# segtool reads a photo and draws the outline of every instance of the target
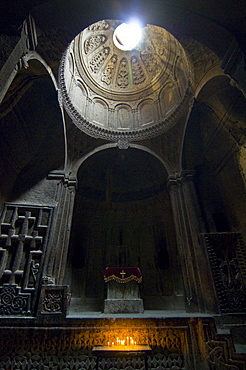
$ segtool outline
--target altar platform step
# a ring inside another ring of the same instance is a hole
[[[172,316],[174,315],[170,314],[174,311],[177,312],[185,312],[185,308],[184,297],[176,295],[178,296],[162,297],[156,297],[153,301],[153,297],[149,297],[145,298],[143,302],[144,308],[144,312],[162,312],[164,311],[168,313]],[[102,314],[104,310],[104,300],[101,298],[84,298],[72,297],[70,301],[69,308],[69,315],[75,316],[82,313],[91,313],[94,315]],[[139,314],[142,315],[142,313]],[[129,314],[126,315],[129,316]]]
[[[198,313],[188,313],[184,310],[170,310],[166,309],[160,310],[146,310],[142,313],[103,313],[103,305],[101,300],[95,299],[90,299],[72,298],[71,301],[67,316],[67,318],[107,318],[111,317],[122,318],[156,318],[189,317],[212,317],[206,314],[202,315]]]

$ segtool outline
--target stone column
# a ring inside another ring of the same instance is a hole
[[[53,181],[57,188],[55,196],[55,200],[57,204],[51,226],[52,230],[49,236],[49,239],[46,251],[42,274],[42,279],[40,293],[37,310],[37,316],[39,320],[50,320],[53,322],[63,320],[67,313],[67,308],[69,299],[68,286],[63,285],[63,279],[67,262],[67,258],[74,203],[76,179],[66,176],[63,171],[56,170],[51,172],[48,176],[48,180]]]
[[[57,192],[56,196],[57,202],[57,209],[54,217],[52,229],[52,234],[50,238],[49,249],[47,256],[43,274],[45,276],[51,277],[55,284],[62,284],[65,272],[71,228],[75,195],[76,179],[67,177],[64,173],[56,171],[49,174],[48,179],[58,181],[57,186]]]
[[[217,312],[218,308],[213,280],[206,248],[200,237],[200,233],[205,231],[195,187],[193,181],[194,171],[185,171],[181,173],[175,173],[169,176],[169,182],[168,182],[176,233],[177,242],[183,277],[185,295],[186,299],[186,307],[188,312]]]

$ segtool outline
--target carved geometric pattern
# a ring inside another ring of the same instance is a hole
[[[61,313],[66,314],[67,300],[67,286],[62,286],[48,285],[42,287],[41,298],[41,308],[40,310],[41,314]]]
[[[121,139],[119,139],[117,145],[119,148],[120,149],[128,149],[130,144],[129,145],[129,141],[125,138]]]
[[[118,86],[123,88],[127,86],[128,86],[129,80],[129,73],[128,62],[126,58],[122,58],[122,59],[120,62],[120,64],[117,77],[117,82]]]
[[[246,355],[234,353],[233,344],[230,336],[217,334],[213,319],[194,319],[180,318],[166,321],[161,319],[144,319],[136,320],[134,325],[131,319],[87,319],[64,322],[57,326],[45,328],[40,326],[28,328],[9,327],[0,329],[0,369],[58,369],[69,370],[82,369],[91,370],[96,368],[97,360],[92,351],[94,346],[105,345],[110,338],[123,337],[127,334],[131,334],[138,344],[148,344],[152,350],[146,357],[148,369],[158,370],[165,369],[180,370],[200,368],[213,369],[246,370]],[[106,356],[98,362],[100,369],[144,369],[145,365],[142,356],[136,355],[135,360],[131,356],[110,359]],[[189,329],[192,327],[200,337],[198,344],[200,346],[201,358],[196,361],[199,351],[194,350],[191,339],[193,335]],[[194,366],[194,362],[199,363],[199,367]]]
[[[5,204],[0,220],[0,285],[5,292],[8,283],[12,298],[9,302],[9,308],[7,308],[7,304],[5,299],[5,308],[6,314],[11,311],[13,314],[13,299],[16,303],[17,297],[19,302],[25,298],[28,303],[14,313],[19,314],[30,311],[29,310],[29,295],[33,296],[33,294],[38,285],[38,279],[41,274],[40,268],[41,258],[46,244],[51,218],[52,209],[47,207],[39,207],[25,206],[10,204]],[[20,293],[30,293],[25,295]]]
[[[164,369],[185,370],[183,357],[178,353],[171,353],[167,351],[164,352],[158,352],[153,355],[149,356],[148,361],[148,369],[157,369],[159,370]]]
[[[136,85],[144,82],[146,78],[144,74],[144,73],[143,69],[136,56],[133,56],[131,59],[131,63],[133,79],[133,83]]]
[[[131,355],[129,359],[129,357],[120,357],[104,358],[100,358],[98,361],[98,369],[103,370],[112,369],[124,370],[122,369],[133,370],[137,369],[140,370],[144,370],[145,368],[145,359],[142,357],[131,357]]]
[[[143,321],[142,327],[138,327],[129,329],[129,321],[124,328],[114,328],[110,329],[108,323],[103,320],[90,322],[90,320],[83,320],[83,325],[79,328],[46,329],[42,328],[16,329],[12,328],[2,329],[0,333],[0,348],[2,348],[2,358],[0,354],[0,369],[14,368],[23,369],[71,369],[86,369],[91,370],[96,368],[96,363],[98,362],[98,368],[103,370],[110,369],[145,369],[146,362],[144,356],[138,355],[107,358],[96,358],[91,351],[94,346],[101,345],[106,345],[109,339],[129,333],[142,344],[147,343],[154,348],[153,352],[146,359],[149,369],[185,369],[184,362],[184,343],[185,337],[184,330],[166,329],[154,327],[149,329]]]
[[[53,291],[49,291],[45,296],[43,302],[43,312],[61,312],[62,300],[62,292]]]
[[[213,275],[218,297],[220,302],[220,308],[221,312],[242,312],[246,310],[246,249],[243,243],[241,235],[237,233],[212,233],[210,234],[204,234]]]
[[[85,41],[84,46],[85,53],[88,54],[92,52],[97,49],[97,48],[105,43],[107,39],[106,36],[102,35],[96,35],[98,36],[94,36],[90,37]]]
[[[207,354],[207,362],[211,370],[219,370],[223,369],[234,370],[246,370],[246,354],[240,353],[236,353],[234,347],[231,336],[223,334],[218,334],[214,325],[204,324],[204,339],[206,344]]]
[[[107,65],[102,74],[101,80],[107,84],[108,86],[112,81],[112,80],[116,64],[117,60],[118,59],[116,54],[114,54],[110,59]]]
[[[101,30],[107,30],[110,26],[108,22],[104,20],[103,20],[101,21],[100,21],[89,26],[88,29],[88,30],[92,31]]]
[[[239,370],[239,367],[230,363],[231,364],[227,364],[228,360],[227,355],[227,353],[224,347],[224,343],[220,342],[214,343],[207,342],[207,347],[209,352],[208,359],[209,364],[211,369],[215,370],[216,369],[222,369],[235,370]]]
[[[90,61],[89,63],[91,71],[94,73],[97,73],[99,69],[104,62],[106,58],[110,51],[110,49],[109,47],[105,47],[99,51]]]
[[[4,284],[3,287],[0,287],[0,314],[6,315],[25,314],[29,314],[30,312],[30,300],[31,296],[30,293],[24,294],[25,293],[20,293],[20,287],[17,287],[17,285]]]

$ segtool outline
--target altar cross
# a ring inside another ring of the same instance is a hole
[[[120,273],[122,279],[124,279],[124,275],[126,275],[126,271],[125,273],[123,269]]]

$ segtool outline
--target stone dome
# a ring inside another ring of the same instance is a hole
[[[172,35],[163,28],[147,24],[143,30],[143,36],[137,47],[130,51],[123,51],[116,47],[113,41],[114,31],[121,22],[114,20],[103,20],[91,25],[76,36],[67,49],[60,66],[60,90],[65,107],[75,124],[83,131],[92,136],[115,141],[123,140],[130,141],[144,139],[158,135],[174,125],[183,108],[192,97],[192,74],[189,62],[183,47]]]

